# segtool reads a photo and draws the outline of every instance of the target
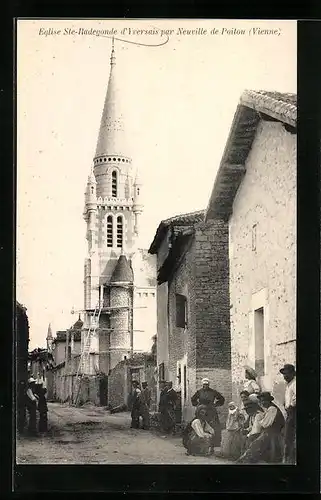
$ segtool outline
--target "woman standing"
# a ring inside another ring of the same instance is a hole
[[[261,392],[261,388],[257,382],[257,375],[254,369],[246,365],[245,370],[245,381],[243,385],[243,389],[249,393],[249,395],[254,394],[258,394]]]
[[[211,427],[206,418],[207,409],[205,405],[200,405],[196,410],[195,414],[195,418],[188,424],[184,432],[183,437],[183,445],[187,450],[187,455],[209,455],[212,453],[213,445],[214,433],[214,429]]]
[[[200,389],[192,396],[191,401],[193,406],[205,405],[206,409],[206,417],[208,422],[215,432],[214,446],[219,447],[221,444],[221,426],[217,410],[217,407],[224,405],[225,399],[221,393],[214,389],[210,387],[208,378],[204,378],[202,381],[202,388]]]

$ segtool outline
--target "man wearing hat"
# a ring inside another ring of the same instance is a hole
[[[38,387],[37,388],[38,403],[39,421],[38,427],[39,433],[46,433],[48,430],[48,409],[46,397],[47,390],[45,381],[42,377],[38,377],[37,382]]]
[[[192,396],[191,401],[193,406],[205,405],[207,409],[207,420],[209,424],[214,430],[214,446],[219,447],[221,444],[221,426],[218,415],[216,407],[224,405],[225,399],[222,394],[215,390],[210,387],[208,378],[202,378],[202,388],[200,389]]]
[[[33,435],[36,435],[37,431],[36,430],[36,414],[38,397],[35,393],[35,389],[36,381],[32,376],[28,380],[28,387],[26,393],[26,405],[29,417],[28,420],[28,432]]]
[[[296,464],[296,371],[294,365],[290,364],[285,364],[283,368],[280,369],[280,372],[283,376],[286,383],[285,398],[286,421],[285,422],[284,449],[284,462],[290,464]]]

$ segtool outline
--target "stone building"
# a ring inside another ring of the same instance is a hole
[[[15,357],[16,361],[16,427],[19,433],[23,432],[26,421],[25,398],[25,392],[27,387],[28,373],[28,356],[29,334],[29,324],[27,310],[23,305],[16,301],[15,333],[15,341],[14,343],[16,355]]]
[[[218,219],[208,223],[204,222],[205,210],[176,216],[161,222],[149,250],[150,254],[157,254],[158,283],[157,296],[157,351],[158,379],[172,380],[173,386],[181,392],[182,422],[192,419],[195,410],[191,404],[191,397],[201,385],[201,379],[206,376],[210,379],[211,386],[222,392],[228,402],[231,396],[229,303],[228,282],[228,224]],[[224,416],[226,412],[226,405],[218,411]]]
[[[259,91],[245,91],[241,97],[233,122],[208,205],[205,221],[212,223],[219,219],[227,222],[229,229],[229,273],[233,398],[237,398],[244,372],[244,365],[249,365],[257,370],[263,389],[272,391],[281,403],[284,396],[284,385],[279,370],[284,363],[295,363],[296,355],[296,118],[296,95]]]
[[[117,71],[115,52],[113,46],[111,56],[111,63],[108,87],[102,114],[97,146],[86,188],[84,215],[88,248],[84,269],[84,323],[82,329],[81,349],[86,353],[96,353],[98,357],[98,370],[108,376],[124,357],[128,358],[136,351],[149,349],[152,337],[156,332],[156,260],[146,250],[139,247],[139,231],[140,217],[143,210],[142,199],[142,185],[137,172],[134,171],[126,130],[126,121]],[[81,369],[82,374],[93,375],[89,362],[89,357],[85,353]]]

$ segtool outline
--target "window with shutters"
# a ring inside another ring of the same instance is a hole
[[[113,245],[113,218],[110,214],[107,218],[107,247],[112,247]]]
[[[187,327],[187,301],[185,296],[180,294],[176,294],[176,327],[183,328]]]
[[[118,216],[117,219],[117,247],[123,247],[123,218],[120,216]]]
[[[117,173],[118,172],[114,171],[112,173],[112,195],[113,197],[117,197]]]

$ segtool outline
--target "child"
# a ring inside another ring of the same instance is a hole
[[[228,406],[228,415],[226,423],[226,431],[222,440],[221,453],[224,457],[229,458],[235,460],[239,458],[242,452],[244,439],[242,432],[244,421],[244,416],[240,413],[239,409],[234,402],[230,402]]]

